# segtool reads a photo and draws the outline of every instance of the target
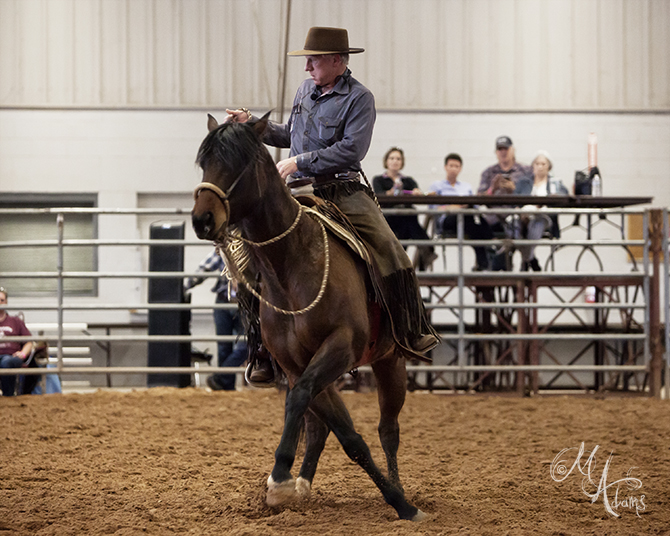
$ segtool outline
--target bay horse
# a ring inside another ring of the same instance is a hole
[[[399,476],[397,458],[399,443],[398,416],[404,404],[406,391],[405,358],[396,348],[387,317],[380,316],[368,302],[369,287],[367,266],[343,242],[332,235],[296,201],[281,178],[267,149],[261,142],[268,118],[245,123],[219,123],[208,114],[209,133],[201,144],[196,161],[203,171],[203,180],[195,190],[192,223],[198,238],[221,244],[228,239],[227,231],[233,226],[249,246],[251,261],[261,276],[260,321],[262,342],[287,376],[289,388],[286,396],[284,429],[275,456],[275,463],[268,480],[266,503],[274,507],[309,495],[319,458],[330,432],[334,433],[348,456],[365,470],[401,519],[420,521],[425,515],[406,500]],[[370,362],[376,380],[381,418],[377,429],[387,462],[388,475],[384,475],[374,462],[367,444],[356,431],[343,401],[333,384],[337,379],[364,362]],[[290,474],[303,428],[305,433],[305,453],[297,481]],[[236,274],[245,283],[244,275]],[[237,268],[229,266],[234,275]]]

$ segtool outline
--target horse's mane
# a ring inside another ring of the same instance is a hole
[[[229,170],[238,170],[244,167],[249,161],[251,156],[255,155],[263,145],[254,131],[251,123],[223,123],[213,130],[205,137],[197,153],[196,164],[204,169],[213,162],[220,164]]]

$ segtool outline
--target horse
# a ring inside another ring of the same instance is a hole
[[[398,416],[404,404],[406,392],[405,357],[396,347],[388,320],[370,301],[369,273],[365,263],[291,195],[262,140],[268,117],[244,123],[219,123],[208,114],[208,134],[200,146],[196,162],[202,168],[203,179],[194,192],[193,227],[198,238],[221,244],[229,238],[227,231],[233,228],[248,246],[251,261],[260,275],[260,321],[262,342],[284,372],[288,381],[284,427],[267,484],[266,504],[274,508],[309,496],[318,461],[330,431],[334,433],[348,456],[365,470],[377,486],[386,502],[394,508],[401,519],[419,521],[426,515],[407,501],[399,476],[397,457],[399,442]],[[356,432],[350,415],[334,384],[339,377],[368,361],[376,378],[380,415],[378,432],[387,463],[387,475],[377,467],[363,438]],[[305,452],[298,478],[294,480],[291,471],[303,430],[305,439]],[[229,266],[236,278],[253,290],[253,286],[238,267]]]

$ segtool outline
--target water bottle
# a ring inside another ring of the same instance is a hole
[[[595,303],[596,299],[596,287],[594,286],[587,286],[584,291],[584,301],[587,303]]]
[[[401,195],[403,192],[403,183],[401,178],[400,177],[394,180],[394,195]]]
[[[591,191],[592,189],[591,195],[595,197],[598,197],[602,196],[602,183],[601,178],[599,174],[595,174],[593,177],[591,184]]]

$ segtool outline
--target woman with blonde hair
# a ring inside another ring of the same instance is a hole
[[[568,190],[560,180],[551,177],[550,172],[553,166],[551,159],[547,151],[539,150],[531,164],[533,172],[533,179],[532,190],[527,194],[536,196],[559,195],[568,195]],[[550,229],[553,237],[559,238],[560,232],[557,217],[544,214],[538,213],[521,216],[521,224],[517,238],[522,238],[530,240],[540,240],[545,232]],[[521,252],[522,258],[521,272],[530,270],[541,271],[539,263],[535,256],[535,245],[519,245],[517,249]],[[534,205],[528,208],[536,209]]]

